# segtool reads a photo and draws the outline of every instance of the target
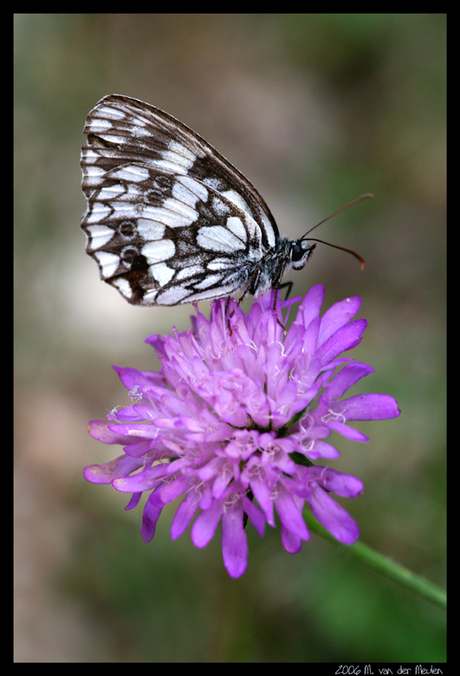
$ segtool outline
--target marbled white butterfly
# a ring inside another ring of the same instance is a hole
[[[277,225],[267,205],[251,182],[200,136],[170,115],[144,102],[123,95],[110,95],[101,99],[87,117],[83,132],[89,137],[82,147],[81,164],[83,174],[82,187],[88,203],[81,225],[87,236],[86,252],[98,262],[102,279],[116,287],[129,302],[138,305],[174,305],[227,296],[235,292],[257,295],[267,290],[280,287],[283,276],[291,267],[298,270],[304,267],[316,245],[308,245],[304,237],[293,240],[280,237]]]

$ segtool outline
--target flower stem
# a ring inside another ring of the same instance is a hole
[[[363,543],[359,541],[352,545],[345,545],[339,542],[317,521],[309,510],[305,509],[303,515],[308,527],[312,530],[342,547],[353,554],[362,561],[371,567],[410,590],[418,594],[429,601],[444,609],[446,608],[446,592],[435,584],[410,571],[403,566],[382,555]]]

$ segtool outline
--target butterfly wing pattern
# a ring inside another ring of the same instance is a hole
[[[315,245],[308,246],[305,241],[280,238],[276,223],[265,202],[250,181],[200,136],[168,114],[139,100],[119,95],[103,97],[87,117],[83,132],[89,137],[82,147],[81,164],[83,175],[82,188],[88,202],[81,226],[87,237],[86,252],[96,260],[103,280],[116,287],[129,302],[138,305],[174,305],[227,296],[236,292],[257,294],[279,286],[284,273],[291,267],[299,269],[305,265]]]

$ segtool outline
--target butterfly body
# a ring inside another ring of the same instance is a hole
[[[88,115],[84,129],[89,141],[82,146],[81,164],[83,173],[82,188],[89,204],[81,225],[87,236],[87,251],[98,263],[102,279],[116,287],[129,302],[139,305],[174,305],[221,297],[236,293],[257,295],[271,288],[279,288],[284,274],[291,268],[302,269],[316,246],[307,244],[304,239],[292,240],[281,238],[275,221],[265,202],[249,180],[197,134],[168,114],[138,100],[118,95],[110,95],[102,99]]]

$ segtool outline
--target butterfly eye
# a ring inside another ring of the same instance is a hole
[[[291,260],[294,262],[300,261],[305,252],[305,251],[300,243],[296,242],[297,243],[294,243],[291,249]]]
[[[305,240],[299,240],[292,243],[291,248],[291,261],[293,269],[298,270],[302,269],[305,265],[311,254],[316,245],[309,246]]]

